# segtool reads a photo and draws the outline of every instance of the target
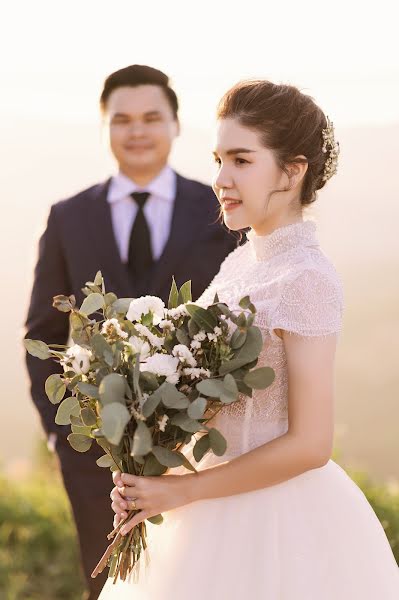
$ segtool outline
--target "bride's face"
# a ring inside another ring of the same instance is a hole
[[[273,152],[261,144],[258,133],[240,124],[237,119],[225,118],[218,121],[215,155],[216,171],[213,181],[213,189],[222,207],[224,223],[231,231],[251,227],[259,233],[268,228],[268,222],[278,219],[280,214],[288,208],[283,194],[279,193],[272,196],[272,191],[285,189],[288,183],[288,177],[278,166]]]

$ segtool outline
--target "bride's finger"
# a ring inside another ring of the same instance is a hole
[[[111,507],[114,512],[122,518],[126,518],[127,514],[127,512],[122,509],[118,503],[112,502]]]
[[[143,522],[146,518],[150,516],[150,514],[146,513],[146,512],[142,510],[138,513],[124,525],[122,527],[120,531],[121,535],[125,535],[130,532],[133,528],[141,522]]]

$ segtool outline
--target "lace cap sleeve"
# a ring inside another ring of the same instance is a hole
[[[276,329],[280,329],[304,336],[323,336],[339,332],[341,325],[343,308],[342,289],[337,275],[322,273],[316,270],[310,269],[302,272],[293,280],[286,284],[282,292],[281,297],[270,321],[270,326],[273,336]]]

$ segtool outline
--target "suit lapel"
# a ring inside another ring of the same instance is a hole
[[[164,250],[161,256],[154,266],[151,278],[150,287],[150,293],[154,295],[158,294],[166,282],[172,283],[171,277],[174,273],[175,264],[179,261],[185,250],[191,243],[195,242],[196,234],[201,229],[201,221],[203,218],[203,211],[201,211],[201,204],[193,195],[192,188],[190,188],[190,182],[177,174],[177,183],[176,196],[169,238]]]
[[[104,183],[100,185],[94,191],[88,214],[87,226],[93,244],[98,267],[103,269],[104,273],[109,275],[110,284],[108,286],[108,291],[114,291],[119,296],[134,296],[134,287],[131,281],[126,267],[121,260],[113,229],[111,211],[107,196],[111,178]]]

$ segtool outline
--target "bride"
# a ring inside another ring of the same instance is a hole
[[[237,308],[240,297],[249,294],[258,311],[256,323],[262,332],[264,346],[258,365],[272,366],[277,376],[272,386],[241,399],[216,417],[214,426],[221,430],[228,442],[227,454],[220,458],[208,453],[199,464],[196,475],[182,469],[171,475],[151,478],[115,473],[112,500],[116,526],[132,507],[141,510],[123,531],[160,512],[166,518],[161,526],[147,524],[150,555],[149,566],[142,565],[138,582],[106,582],[101,600],[217,600],[397,600],[399,596],[399,572],[385,533],[362,492],[330,457],[333,440],[333,398],[334,358],[342,314],[342,290],[335,270],[318,245],[314,223],[304,219],[304,208],[315,200],[316,193],[336,171],[338,152],[331,123],[312,99],[291,85],[276,85],[266,80],[237,83],[219,102],[216,156],[217,170],[213,185],[227,227],[235,231],[250,228],[247,241],[228,256],[213,281],[197,303],[208,306],[218,292],[219,300]]]

